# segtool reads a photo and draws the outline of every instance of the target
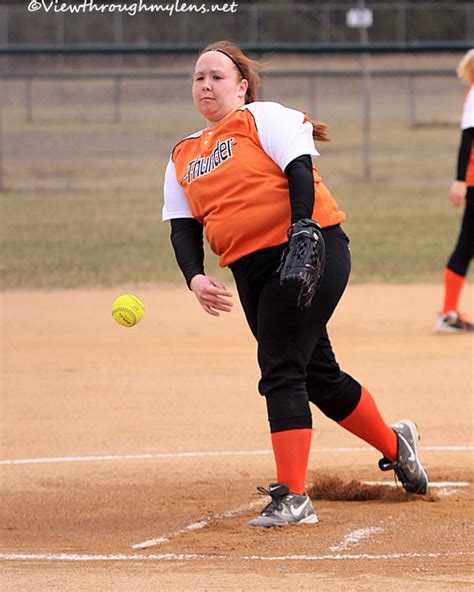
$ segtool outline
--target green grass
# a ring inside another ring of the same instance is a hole
[[[445,263],[454,244],[458,228],[460,212],[455,212],[448,204],[444,191],[421,187],[410,189],[379,185],[373,185],[369,187],[355,187],[346,203],[342,204],[349,214],[345,228],[351,238],[351,249],[353,257],[352,281],[362,283],[369,282],[406,283],[435,282],[440,280]]]
[[[175,262],[169,239],[169,225],[161,222],[161,194],[152,192],[77,192],[6,192],[2,197],[2,256],[1,280],[3,288],[67,288],[182,281]],[[339,189],[337,193],[341,207],[349,214],[345,228],[350,236],[353,259],[353,282],[438,282],[446,260],[455,240],[460,214],[448,206],[444,189],[435,191],[429,186],[412,188],[360,183],[351,185],[350,191]],[[229,270],[219,270],[216,257],[207,253],[207,272],[223,279],[230,278]]]

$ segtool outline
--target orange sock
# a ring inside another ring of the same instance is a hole
[[[271,436],[277,471],[277,481],[286,484],[289,488],[290,492],[301,495],[305,493],[306,487],[306,474],[310,449],[312,433],[311,429],[308,428],[304,429],[294,429],[272,433]]]
[[[443,313],[446,313],[450,311],[456,311],[458,306],[460,295],[464,284],[465,278],[455,273],[448,268],[445,268],[444,275],[444,298]]]
[[[370,393],[363,386],[360,401],[352,413],[345,419],[339,422],[340,425],[352,433],[378,449],[387,458],[392,461],[397,457],[398,442],[395,433],[384,421]]]

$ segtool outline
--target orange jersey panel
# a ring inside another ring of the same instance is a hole
[[[252,114],[246,108],[237,111],[219,125],[184,140],[175,147],[172,158],[176,171],[176,179],[183,189],[193,216],[204,225],[206,237],[212,249],[220,258],[220,265],[224,267],[252,252],[286,242],[291,219],[288,179],[279,166],[267,155],[262,146]],[[346,217],[314,169],[315,185],[315,206],[312,217],[324,227],[334,225],[344,221]]]

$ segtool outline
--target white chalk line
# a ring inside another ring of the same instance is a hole
[[[438,482],[430,482],[429,485],[430,488],[451,488],[468,487],[471,482],[463,481],[456,482],[452,481],[440,481]],[[399,484],[392,481],[362,481],[363,484],[368,485],[374,486],[381,485],[391,487],[399,487]]]
[[[200,530],[216,520],[234,517],[240,514],[261,505],[263,501],[259,500],[254,502],[243,505],[228,511],[217,513],[209,517],[202,518],[196,522],[194,522],[181,529],[169,534],[155,538],[147,540],[143,542],[132,545],[132,548],[137,549],[141,549],[159,545],[167,542],[171,539],[194,530]]]
[[[357,545],[363,540],[368,538],[377,533],[383,532],[383,528],[379,527],[369,527],[367,528],[360,528],[351,532],[347,534],[339,544],[330,547],[330,551],[336,552],[345,551],[352,547]]]
[[[0,460],[0,466],[24,465],[35,464],[77,462],[139,460],[167,459],[180,458],[219,457],[248,456],[269,455],[274,454],[272,450],[246,450],[242,451],[217,451],[162,453],[120,454],[108,454],[50,457],[11,459]],[[314,448],[311,452],[318,453],[322,452],[337,453],[373,452],[375,450],[370,447],[339,447],[331,448]],[[452,446],[429,446],[421,447],[421,451],[463,452],[474,451],[474,445],[454,445]]]
[[[268,556],[252,555],[237,556],[223,555],[191,554],[177,554],[173,553],[157,554],[91,554],[45,553],[41,554],[25,553],[0,553],[0,560],[7,561],[72,561],[87,562],[110,561],[185,561],[202,560],[241,561],[315,561],[338,560],[380,560],[437,558],[460,557],[472,556],[474,552],[431,552],[423,553],[419,552],[405,553],[371,554],[337,554]]]

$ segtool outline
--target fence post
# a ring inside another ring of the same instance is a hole
[[[33,115],[32,92],[32,88],[33,78],[28,76],[25,80],[25,119],[27,123],[33,123]]]
[[[121,87],[122,75],[114,75],[114,113],[113,122],[118,124],[121,120]]]
[[[371,124],[372,102],[372,81],[370,63],[370,58],[369,54],[363,54],[362,58],[363,72],[363,147],[363,158],[364,178],[369,181],[371,177]]]
[[[465,39],[468,40],[472,39],[474,36],[474,6],[471,4],[466,4],[465,9],[466,13],[465,18]]]
[[[121,44],[123,41],[123,28],[122,13],[119,11],[115,11],[113,17],[113,26],[114,44]],[[123,67],[123,61],[122,54],[115,56],[115,63],[116,67]]]
[[[63,46],[65,41],[64,15],[65,14],[60,13],[55,15],[55,31],[56,43],[61,46]],[[64,71],[64,54],[60,54],[56,56],[56,60],[57,66],[60,71]]]
[[[417,121],[416,104],[416,80],[415,75],[410,74],[407,79],[408,85],[408,119],[410,127],[415,126]]]
[[[322,30],[323,35],[322,36],[322,40],[327,43],[329,43],[331,38],[331,8],[330,4],[326,3],[321,6],[321,12],[320,21],[323,25]]]
[[[313,73],[308,77],[309,89],[309,101],[310,111],[312,116],[316,117],[317,110],[316,97],[316,77]]]
[[[401,43],[406,41],[407,34],[406,27],[406,4],[399,4],[397,8],[396,29],[397,41]]]
[[[8,45],[8,14],[9,14],[8,10],[9,6],[0,7],[0,40],[2,44]],[[2,59],[2,65],[5,72],[9,72],[9,56],[5,55]]]
[[[178,43],[184,45],[188,44],[189,32],[189,21],[188,12],[187,12],[180,16],[179,25],[179,38]]]
[[[372,105],[372,84],[371,59],[369,53],[363,53],[361,56],[363,76],[363,168],[365,180],[370,180],[372,175],[371,158],[371,127]],[[359,27],[359,39],[362,44],[368,44],[369,40],[368,31],[366,27]],[[358,8],[365,8],[365,0],[358,0]]]
[[[253,4],[249,6],[248,13],[249,23],[248,21],[249,39],[249,43],[258,43],[258,5]]]

